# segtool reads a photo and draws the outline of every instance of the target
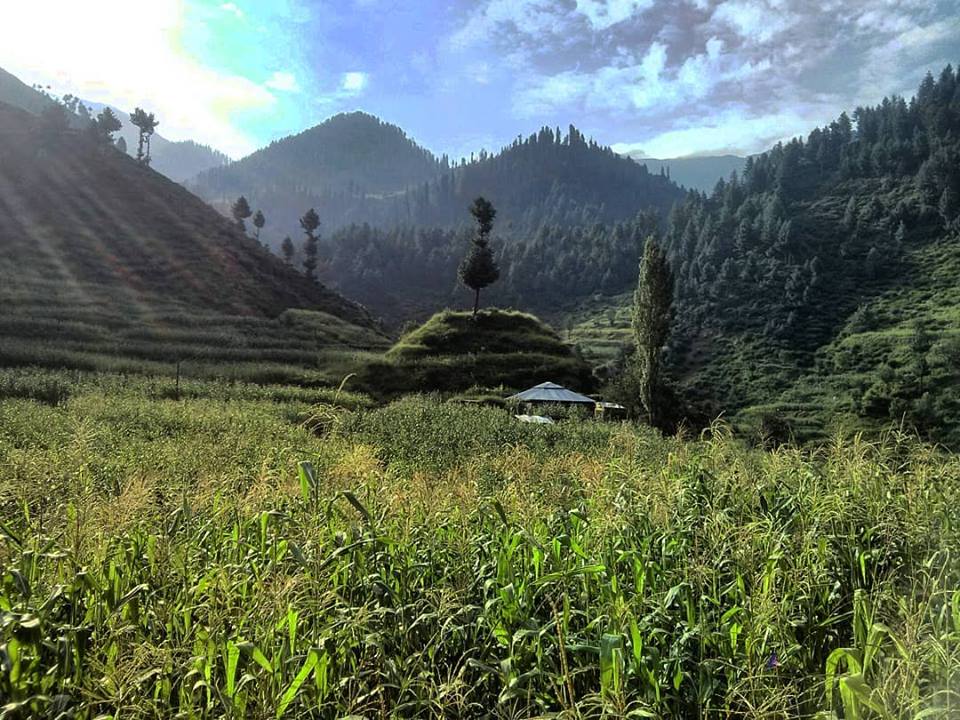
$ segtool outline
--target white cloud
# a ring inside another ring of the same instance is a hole
[[[956,40],[960,35],[960,18],[955,17],[924,25],[915,25],[895,35],[885,42],[870,50],[860,68],[858,88],[859,92],[858,102],[867,104],[879,102],[883,96],[893,92],[912,93],[922,78],[924,73],[929,70],[935,74],[954,58]],[[902,87],[896,87],[898,80]]]
[[[770,69],[769,60],[744,60],[735,54],[723,54],[724,44],[719,38],[711,37],[705,44],[704,52],[690,56],[678,66],[668,67],[667,46],[659,42],[652,43],[639,61],[631,56],[618,58],[615,64],[600,68],[592,72],[568,71],[545,77],[528,78],[520,87],[515,104],[515,111],[522,117],[536,116],[577,104],[588,110],[601,110],[622,114],[637,111],[648,113],[664,112],[706,98],[720,85],[731,82],[741,82]]]
[[[298,83],[296,78],[292,73],[283,71],[277,71],[265,82],[265,87],[284,92],[299,92],[301,88]]]
[[[450,43],[455,47],[464,47],[489,39],[504,25],[511,26],[521,33],[534,36],[555,30],[566,14],[553,0],[488,0],[470,14],[466,23],[450,37]]]
[[[341,83],[341,89],[349,93],[358,93],[364,90],[368,82],[368,75],[363,72],[354,71],[345,73],[344,72]]]
[[[130,111],[137,105],[156,112],[160,121],[159,132],[170,140],[191,139],[216,147],[236,157],[255,149],[256,143],[232,124],[231,117],[236,112],[270,107],[277,101],[268,89],[241,76],[218,72],[184,54],[176,42],[184,8],[179,0],[153,0],[149,11],[137,19],[137,32],[116,32],[115,26],[102,20],[129,16],[129,0],[98,0],[96,13],[84,3],[65,3],[60,0],[34,0],[4,8],[4,24],[0,36],[3,66],[28,83],[50,84],[57,93],[68,93]],[[83,51],[77,51],[77,37],[83,38]]]
[[[603,30],[630,18],[636,14],[654,5],[654,0],[576,0],[576,10],[588,19],[592,27],[596,30]]]
[[[220,9],[226,12],[230,13],[234,15],[238,18],[244,18],[244,13],[235,3],[231,2],[227,2],[220,5]]]
[[[711,18],[712,22],[725,25],[733,29],[745,40],[760,43],[766,43],[791,26],[796,19],[783,0],[727,0],[716,7]]]
[[[643,154],[648,157],[671,158],[720,153],[748,154],[760,147],[769,147],[779,141],[806,134],[817,124],[826,121],[827,117],[810,116],[790,111],[758,115],[751,115],[740,108],[723,113],[713,121],[656,134],[640,142],[624,142],[612,144],[614,151],[623,154]]]

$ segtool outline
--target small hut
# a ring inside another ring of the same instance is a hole
[[[578,406],[594,410],[597,405],[597,401],[584,395],[577,393],[552,382],[545,382],[508,398],[508,400],[527,406],[546,405],[555,405]]]

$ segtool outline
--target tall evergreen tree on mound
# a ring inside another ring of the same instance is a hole
[[[651,235],[646,240],[634,302],[632,324],[636,344],[635,367],[641,404],[646,412],[650,424],[658,428],[663,418],[663,411],[659,401],[662,396],[661,375],[662,352],[669,336],[673,312],[674,277],[668,262],[655,237]]]
[[[474,318],[479,310],[479,296],[482,289],[494,283],[499,277],[500,271],[489,245],[489,238],[496,215],[496,210],[491,202],[482,197],[477,197],[469,210],[478,223],[477,232],[473,239],[471,251],[459,266],[459,277],[462,283],[476,292],[473,312]]]

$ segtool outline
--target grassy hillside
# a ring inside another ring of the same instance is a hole
[[[243,375],[272,367],[283,378],[317,367],[319,350],[382,348],[386,342],[363,309],[296,273],[185,189],[107,146],[99,146],[82,133],[50,133],[37,118],[5,105],[0,107],[0,255],[0,363],[58,365],[91,369],[169,370],[170,363],[185,359],[198,368],[206,364],[244,364]]]
[[[371,362],[360,375],[361,385],[380,395],[393,396],[410,392],[459,392],[471,389],[523,389],[550,380],[582,391],[591,389],[593,382],[589,366],[550,328],[533,316],[517,312],[492,309],[481,311],[475,319],[469,312],[444,311],[435,315],[421,326],[407,333],[388,351],[384,360]]]
[[[147,387],[102,380],[74,387],[59,405],[22,398],[0,399],[0,607],[0,695],[9,718],[176,717],[578,717],[921,718],[953,719],[960,673],[960,571],[955,556],[960,525],[959,461],[900,436],[875,444],[840,436],[820,451],[748,452],[720,429],[698,443],[664,438],[628,425],[570,421],[552,427],[521,425],[503,411],[410,399],[379,410],[348,412],[324,406],[321,421],[306,427],[307,398],[270,402],[255,389],[198,387],[194,395],[176,402]],[[0,390],[23,388],[23,379],[0,374]]]

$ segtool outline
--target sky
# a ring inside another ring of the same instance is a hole
[[[160,134],[172,140],[191,139],[218,148],[236,159],[282,136],[306,129],[341,111],[364,110],[400,126],[420,144],[456,159],[483,148],[494,150],[545,125],[577,128],[617,151],[662,158],[762,151],[779,140],[802,135],[860,104],[872,104],[891,93],[910,95],[926,72],[960,62],[960,0],[469,0],[83,0],[0,0],[0,66],[27,82],[129,110],[138,105],[157,114]]]

